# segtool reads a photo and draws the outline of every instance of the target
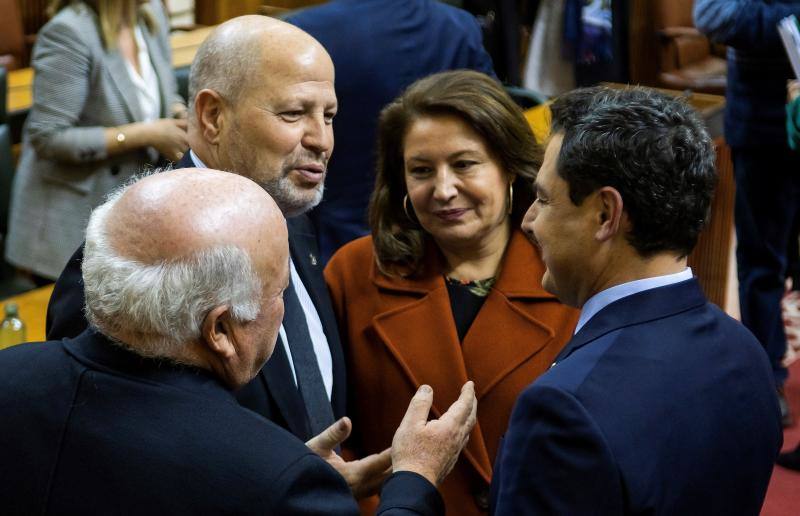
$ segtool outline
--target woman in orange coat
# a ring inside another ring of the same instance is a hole
[[[354,429],[353,449],[360,454],[377,453],[389,446],[414,391],[423,383],[434,389],[433,417],[438,417],[457,397],[465,381],[474,380],[478,402],[478,422],[454,470],[440,487],[449,514],[474,515],[486,513],[493,461],[518,393],[548,368],[573,331],[578,312],[563,305],[541,287],[544,265],[537,250],[519,230],[520,219],[533,200],[532,184],[540,161],[540,151],[520,110],[495,80],[476,72],[460,71],[437,74],[416,82],[382,112],[379,127],[379,151],[376,184],[370,208],[372,235],[349,243],[333,256],[325,272],[346,347]]]

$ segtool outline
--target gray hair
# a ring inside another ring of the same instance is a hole
[[[88,322],[103,334],[116,340],[118,335],[132,336],[136,343],[120,343],[141,355],[182,360],[186,344],[200,338],[202,323],[209,311],[218,306],[229,305],[233,319],[242,322],[254,320],[259,315],[262,284],[246,251],[234,245],[222,245],[198,250],[186,256],[153,264],[144,264],[117,254],[109,242],[106,226],[107,216],[130,185],[126,185],[111,194],[106,202],[94,210],[88,223],[82,270],[86,302],[85,309]]]
[[[237,103],[242,92],[248,88],[255,60],[260,56],[261,50],[260,46],[248,41],[248,33],[240,34],[230,32],[233,27],[223,27],[205,39],[198,49],[192,62],[190,70],[188,90],[189,96],[188,102],[192,105],[198,92],[204,89],[208,89],[218,92],[228,103]],[[189,109],[190,117],[194,117],[194,109]]]

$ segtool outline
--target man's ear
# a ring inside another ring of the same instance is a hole
[[[598,228],[595,234],[595,238],[601,242],[607,241],[615,236],[619,233],[623,216],[623,201],[621,195],[618,190],[612,187],[606,186],[601,188],[595,193],[596,199],[598,223]]]
[[[214,308],[207,314],[203,321],[201,331],[202,340],[208,349],[220,362],[227,363],[237,355],[237,350],[234,340],[231,316],[230,315],[230,307],[223,305]]]
[[[209,144],[218,144],[221,131],[225,120],[223,106],[224,108],[224,101],[218,92],[210,89],[203,89],[196,94],[194,105],[195,115],[200,132]]]

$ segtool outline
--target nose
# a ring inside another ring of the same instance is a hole
[[[326,123],[324,113],[317,116],[308,117],[305,130],[302,141],[303,147],[319,154],[324,153],[329,156],[334,144],[333,128],[331,123]]]
[[[433,196],[435,200],[445,203],[458,195],[456,186],[454,174],[444,167],[437,171],[435,180]]]
[[[535,234],[533,230],[533,227],[538,211],[537,205],[535,201],[525,213],[521,226],[522,231],[528,236],[528,238],[535,241]]]

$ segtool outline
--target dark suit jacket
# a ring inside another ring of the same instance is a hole
[[[493,487],[493,503],[496,515],[545,514],[694,514],[757,515],[764,498],[774,462],[782,442],[782,431],[770,365],[761,345],[744,327],[707,302],[696,279],[631,295],[607,306],[586,323],[560,354],[556,365],[525,390],[517,402],[496,466]]]
[[[287,20],[310,34],[324,46],[332,58],[336,71],[335,86],[339,108],[334,124],[335,147],[326,180],[324,200],[310,215],[316,227],[324,264],[336,249],[351,240],[368,233],[366,210],[374,183],[376,129],[380,110],[417,79],[445,70],[467,68],[494,75],[491,59],[483,47],[481,30],[475,18],[467,12],[434,0],[334,0],[291,16]]]
[[[499,440],[505,432],[515,399],[532,380],[545,372],[573,332],[578,314],[542,289],[540,282],[544,269],[539,253],[520,230],[514,230],[505,253],[497,280],[463,340],[459,342],[438,250],[431,244],[426,252],[424,273],[411,278],[398,278],[383,274],[376,265],[371,236],[350,242],[336,253],[326,268],[325,274],[344,340],[348,342],[347,358],[352,397],[351,414],[357,431],[352,444],[363,454],[378,452],[391,445],[394,432],[405,414],[408,400],[422,383],[432,385],[434,392],[433,414],[440,415],[457,399],[462,385],[469,379],[474,381],[478,403],[478,421],[464,452],[452,472],[440,487],[449,513],[465,516],[484,514],[488,504],[488,489]]]
[[[344,360],[335,319],[322,274],[322,269],[313,228],[307,216],[301,215],[287,220],[291,257],[320,317],[329,345],[332,358],[333,376],[332,406],[335,418],[344,417],[346,401],[346,380]],[[271,358],[258,375],[236,395],[242,405],[255,411],[284,428],[304,441],[312,437],[301,395],[295,387],[288,359],[283,346],[279,341]],[[57,281],[48,306],[46,325],[46,335],[49,340],[75,337],[85,330],[88,324],[82,311],[85,303],[80,266],[83,256],[83,244],[71,258]],[[183,159],[176,164],[176,168],[194,167],[187,152]]]
[[[0,352],[0,373],[4,380],[0,395],[0,488],[0,504],[4,515],[46,514],[317,514],[358,514],[358,508],[344,479],[296,438],[260,416],[239,406],[232,394],[206,371],[141,357],[114,344],[91,329],[74,339],[22,345]],[[392,514],[436,514],[442,511],[442,502],[433,485],[414,473],[394,475],[384,487],[382,504]]]

